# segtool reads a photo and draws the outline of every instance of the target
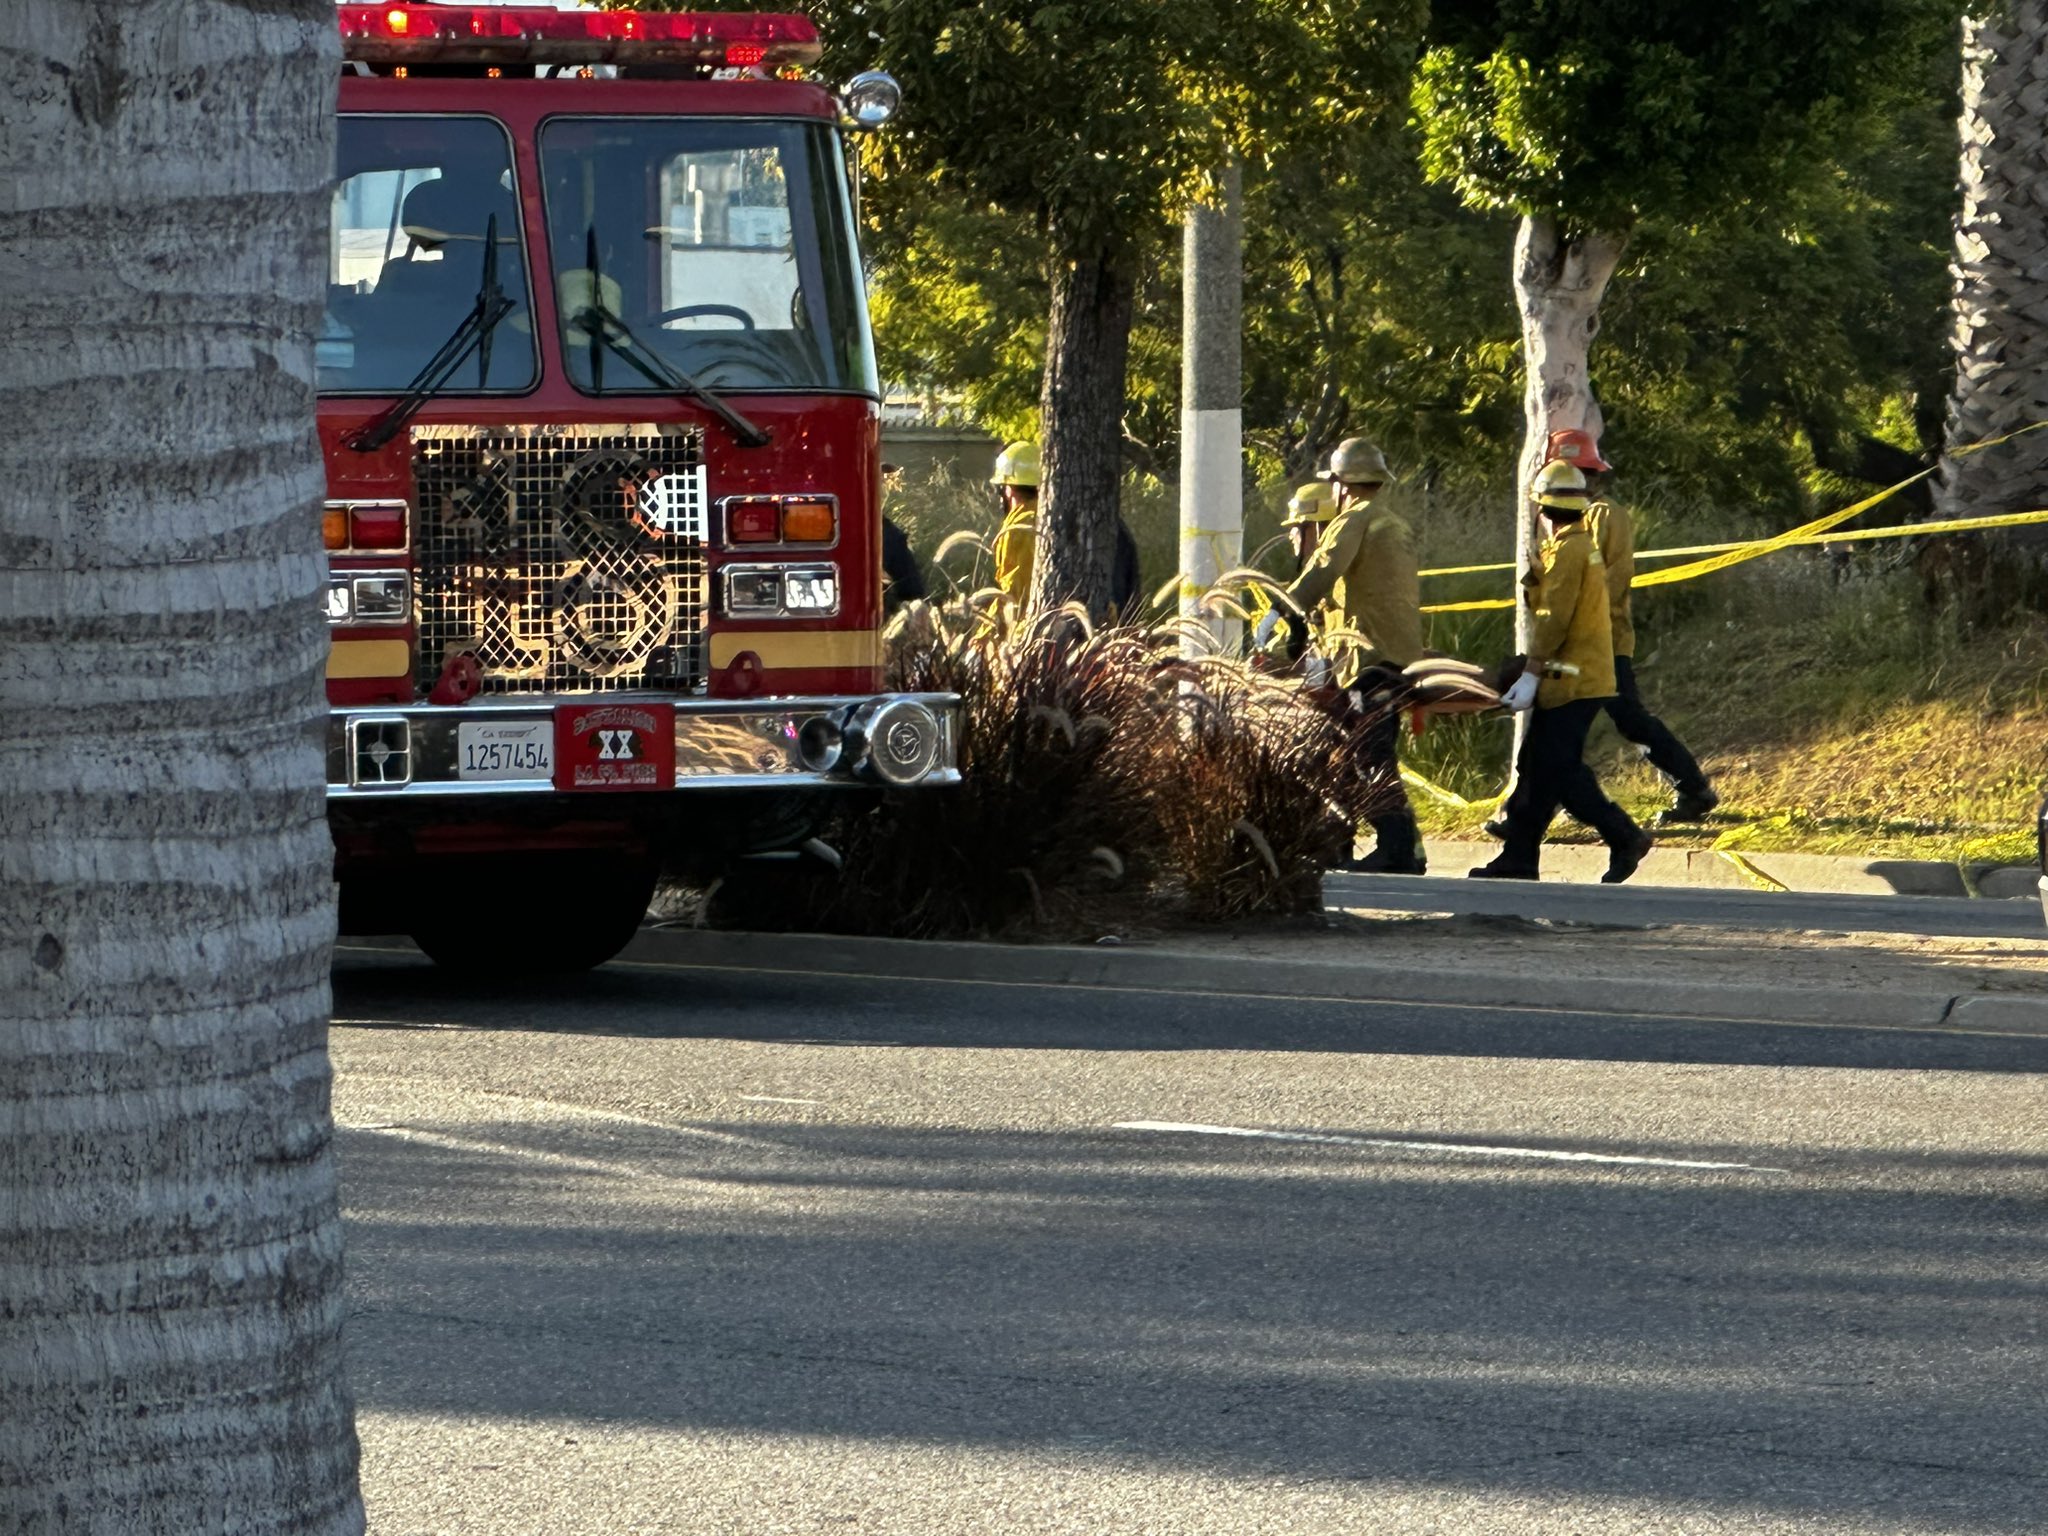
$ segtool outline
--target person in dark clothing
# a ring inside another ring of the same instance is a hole
[[[894,521],[885,517],[882,523],[881,565],[883,574],[883,601],[885,617],[891,616],[906,603],[927,598],[928,591],[923,573],[905,533]]]
[[[1571,463],[1587,476],[1590,504],[1585,522],[1606,566],[1617,690],[1605,710],[1622,737],[1641,748],[1651,765],[1671,780],[1675,803],[1659,817],[1661,823],[1699,822],[1719,804],[1719,797],[1693,755],[1680,739],[1643,704],[1633,669],[1635,640],[1630,593],[1635,564],[1633,523],[1627,507],[1611,499],[1612,465],[1602,457],[1594,439],[1585,431],[1570,429],[1551,432],[1548,445],[1550,459]]]
[[[1135,539],[1123,518],[1119,515],[1116,526],[1116,543],[1113,561],[1111,598],[1119,622],[1133,622],[1138,616],[1144,600],[1139,554]]]

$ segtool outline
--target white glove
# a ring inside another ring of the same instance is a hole
[[[1525,672],[1501,695],[1502,701],[1511,712],[1519,713],[1531,709],[1535,704],[1538,688],[1538,678],[1534,672]]]
[[[1271,645],[1281,623],[1281,616],[1278,608],[1270,608],[1260,620],[1253,633],[1253,646],[1260,650],[1265,650]]]

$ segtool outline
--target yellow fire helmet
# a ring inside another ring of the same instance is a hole
[[[1288,528],[1327,523],[1337,514],[1333,489],[1327,482],[1315,481],[1298,487],[1289,501],[1283,526]]]
[[[1532,483],[1531,499],[1539,505],[1569,511],[1584,512],[1589,504],[1586,475],[1574,464],[1560,458],[1545,464]]]
[[[998,456],[989,483],[993,485],[1010,485],[1036,490],[1040,483],[1040,450],[1036,443],[1024,439],[1007,444]]]

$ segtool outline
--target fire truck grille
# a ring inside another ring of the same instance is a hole
[[[705,550],[707,516],[701,433],[690,428],[637,425],[485,428],[425,426],[414,428],[419,685],[430,691],[451,657],[471,653],[481,667],[485,693],[696,688],[704,680],[707,577]]]

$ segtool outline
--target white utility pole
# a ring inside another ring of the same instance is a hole
[[[1216,650],[1236,651],[1242,623],[1204,609],[1201,599],[1223,573],[1242,563],[1243,501],[1241,374],[1242,275],[1241,171],[1234,161],[1221,173],[1213,202],[1194,205],[1185,217],[1183,281],[1183,361],[1180,476],[1180,613],[1184,622],[1183,654],[1190,656]]]

